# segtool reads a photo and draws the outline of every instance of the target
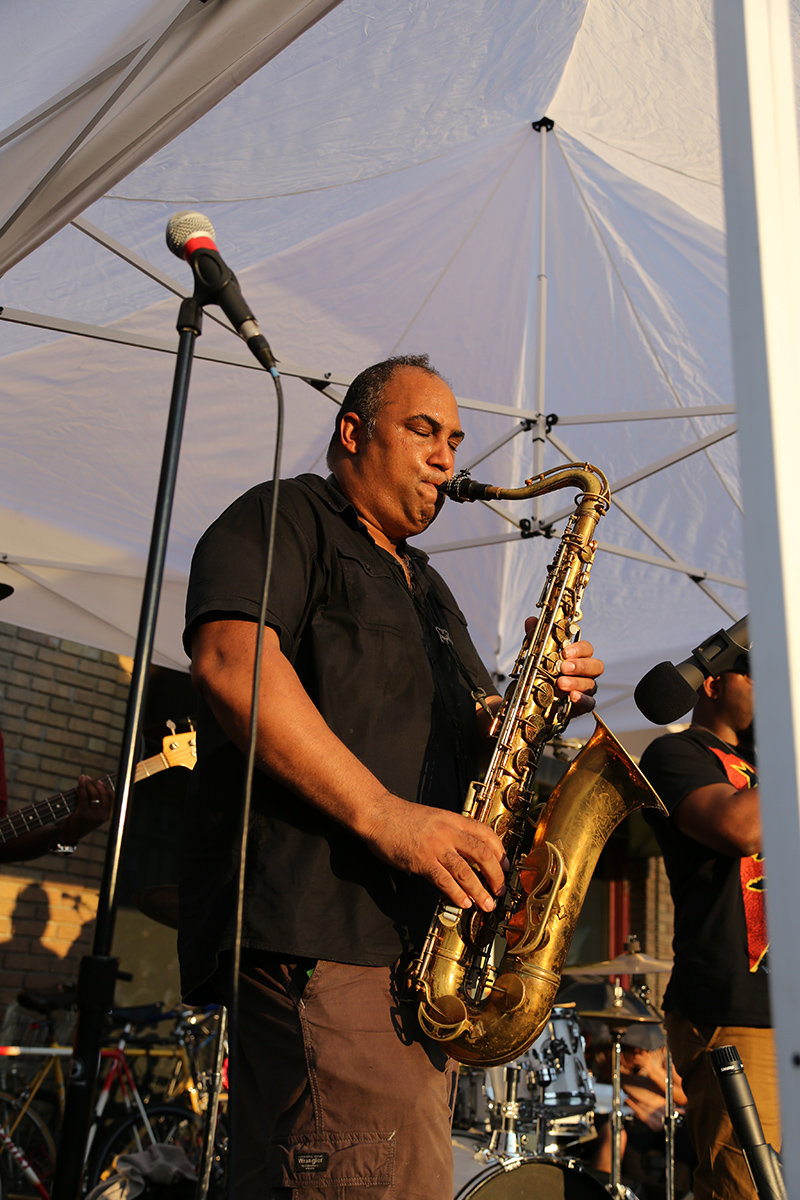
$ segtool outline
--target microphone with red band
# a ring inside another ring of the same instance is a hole
[[[220,255],[215,242],[215,232],[212,224],[204,215],[196,212],[185,211],[172,215],[166,229],[166,245],[176,256],[185,259],[192,269],[195,279],[194,299],[201,305],[218,304],[261,365],[276,376],[277,372],[274,358],[266,338],[261,333],[252,311],[242,295],[237,279]]]

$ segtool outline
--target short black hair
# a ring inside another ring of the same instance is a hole
[[[338,440],[343,417],[348,413],[355,413],[364,424],[366,441],[373,436],[377,416],[384,403],[384,389],[397,368],[414,367],[446,382],[438,370],[431,366],[428,354],[394,356],[364,369],[350,384],[337,416],[333,433],[327,451],[328,466],[332,466],[332,455]]]

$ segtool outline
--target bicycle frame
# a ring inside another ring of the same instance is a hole
[[[3,1126],[0,1124],[0,1143],[15,1160],[42,1200],[50,1200],[49,1192],[41,1181],[22,1151],[14,1142]]]

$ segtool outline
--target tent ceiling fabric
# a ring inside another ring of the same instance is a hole
[[[611,725],[624,729],[643,724],[629,698],[635,682],[654,661],[681,658],[706,635],[746,612],[739,479],[732,388],[711,4],[694,0],[537,0],[505,0],[501,14],[491,0],[343,0],[259,71],[90,205],[84,218],[188,289],[191,277],[163,245],[166,222],[178,208],[198,208],[213,220],[221,248],[278,356],[344,380],[388,353],[427,351],[460,396],[483,407],[463,406],[465,462],[503,441],[473,472],[477,478],[514,487],[534,470],[533,432],[493,406],[534,411],[543,135],[546,139],[545,269],[548,280],[544,412],[557,415],[543,451],[546,468],[572,457],[596,463],[614,484],[638,474],[597,529],[601,544],[585,601],[584,629],[608,662],[601,697]],[[18,588],[0,618],[131,653],[174,363],[170,355],[10,321],[11,310],[77,321],[175,345],[178,302],[155,281],[70,224],[7,271],[0,285],[3,369],[0,578]],[[268,376],[203,358],[194,365],[157,642],[157,661],[185,666],[180,640],[183,586],[194,543],[205,525],[235,496],[270,473],[275,409]],[[459,597],[487,666],[507,674],[555,546],[547,537],[519,538],[518,523],[531,506],[448,505],[421,541]],[[53,5],[37,73],[19,66],[40,19],[16,3],[10,34],[0,40],[14,83],[0,100],[0,125],[9,127],[131,39],[151,7],[112,6],[113,20],[89,21],[97,6],[83,2],[66,13]],[[321,470],[336,404],[298,379],[288,378],[284,474]],[[198,351],[246,360],[243,348],[208,315]],[[59,47],[66,20],[82,48],[71,76]],[[543,500],[544,514],[563,513],[570,500],[560,492]],[[544,114],[556,123],[545,136],[531,127]],[[685,415],[683,409],[720,407],[716,415]],[[667,411],[660,419],[607,419]],[[649,468],[670,456],[677,460],[652,475]]]
[[[0,272],[5,271],[83,210],[93,200],[221,100],[335,4],[337,0],[236,0],[173,0],[163,3],[117,5],[108,21],[107,6],[85,2],[71,5],[68,17],[39,5],[26,18],[7,10],[5,81],[10,91],[11,122],[4,122],[0,147],[3,172]],[[53,93],[53,78],[63,77],[65,64],[70,64],[65,87]],[[93,27],[102,22],[103,36],[99,41]],[[14,108],[23,107],[15,123]],[[33,98],[32,110],[23,106]],[[74,75],[78,63],[85,69]]]

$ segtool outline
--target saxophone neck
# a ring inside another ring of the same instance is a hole
[[[478,500],[523,500],[568,487],[577,487],[581,493],[580,501],[594,500],[600,504],[600,515],[606,511],[610,503],[610,490],[606,475],[592,464],[575,462],[550,469],[526,481],[525,486],[518,488],[502,488],[472,480],[468,471],[459,472],[439,489],[450,498],[459,502],[472,502]]]
[[[551,469],[526,481],[525,487],[515,491],[526,494],[518,498],[527,498],[570,487],[580,488],[581,495],[578,502],[595,500],[600,502],[600,516],[606,511],[610,503],[610,488],[605,474],[590,463],[568,463]]]

